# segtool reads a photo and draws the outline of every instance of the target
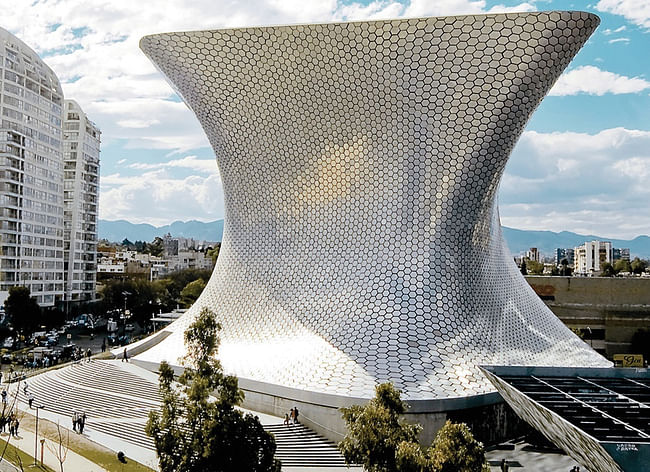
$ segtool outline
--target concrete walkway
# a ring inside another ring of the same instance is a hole
[[[0,447],[3,447],[5,442],[9,439],[9,444],[22,450],[31,456],[34,454],[35,442],[35,436],[34,432],[19,428],[19,433],[18,437],[9,438],[7,433],[0,434]],[[69,449],[63,465],[65,470],[90,472],[107,472],[105,469],[90,461]],[[51,449],[59,448],[56,442],[46,438],[43,450],[43,463],[54,470],[60,470],[60,463],[56,456]],[[41,445],[39,441],[37,452],[37,460],[40,462]],[[74,440],[71,434],[70,443]],[[34,464],[32,459],[29,464]],[[39,439],[43,438],[39,434]]]

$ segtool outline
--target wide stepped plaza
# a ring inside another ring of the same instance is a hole
[[[145,433],[145,425],[150,411],[159,408],[161,400],[156,375],[132,364],[114,360],[81,362],[27,379],[28,389],[25,395],[22,381],[19,388],[20,407],[29,411],[28,400],[30,393],[34,398],[34,405],[44,405],[39,415],[71,429],[73,412],[85,413],[88,417],[84,432],[90,439],[117,451],[122,450],[129,457],[154,468],[157,463],[153,441]],[[275,435],[277,446],[277,457],[283,462],[283,470],[294,467],[327,468],[331,470],[344,466],[344,460],[333,444],[302,425],[285,426],[281,418],[260,414],[260,419],[265,429]]]

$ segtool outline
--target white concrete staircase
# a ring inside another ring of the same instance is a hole
[[[65,427],[72,429],[72,416],[74,412],[85,412],[88,418],[84,433],[115,450],[136,450],[132,457],[148,457],[148,464],[155,460],[154,442],[145,433],[144,428],[150,411],[159,408],[161,399],[156,375],[132,364],[112,360],[83,362],[47,372],[27,379],[29,393],[25,396],[21,383],[19,398],[25,404],[29,394],[33,395],[35,404],[45,406],[42,414],[55,415]],[[302,425],[283,425],[281,418],[259,415],[265,429],[275,435],[277,447],[276,457],[282,461],[284,468],[310,468],[315,469],[344,467],[344,461],[334,444]],[[100,433],[97,439],[92,437],[94,433]]]

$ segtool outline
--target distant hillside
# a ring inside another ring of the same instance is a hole
[[[631,240],[614,239],[593,235],[581,235],[576,233],[565,231],[557,233],[549,231],[532,231],[515,229],[502,226],[503,233],[512,254],[517,255],[527,250],[532,247],[536,247],[546,256],[552,256],[555,248],[572,248],[584,244],[584,242],[593,240],[610,241],[615,248],[630,248],[631,257],[650,258],[650,237],[646,236],[639,236]]]
[[[612,239],[594,235],[582,235],[566,231],[557,233],[549,231],[532,231],[515,229],[503,226],[503,233],[512,254],[516,255],[536,246],[545,256],[551,256],[555,248],[571,248],[592,240],[610,240],[615,248],[630,248],[632,257],[650,258],[650,236],[639,236],[631,240]],[[184,237],[210,241],[221,241],[223,233],[223,220],[218,220],[211,222],[201,222],[193,220],[185,222],[177,221],[169,225],[158,227],[148,224],[136,224],[123,220],[113,221],[99,220],[99,237],[115,242],[120,242],[126,238],[133,242],[137,240],[146,241],[151,241],[157,236],[162,236],[168,233],[176,237]]]
[[[110,221],[100,219],[98,224],[99,238],[114,242],[121,242],[126,238],[133,242],[138,240],[150,242],[157,236],[161,237],[168,233],[175,237],[183,237],[209,241],[221,241],[223,233],[223,220],[218,220],[211,222],[202,222],[194,220],[185,222],[177,221],[171,224],[158,227],[148,224],[135,224],[124,220]]]

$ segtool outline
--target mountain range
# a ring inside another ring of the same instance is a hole
[[[98,225],[98,237],[113,242],[122,242],[125,238],[132,242],[139,241],[151,242],[157,236],[162,237],[168,233],[175,237],[179,237],[192,238],[196,240],[215,241],[221,241],[223,233],[223,226],[224,222],[222,219],[210,222],[203,222],[192,220],[186,222],[176,221],[170,224],[157,227],[150,224],[143,223],[137,224],[122,220],[111,221],[100,219]]]
[[[586,241],[599,240],[611,241],[613,246],[617,248],[630,248],[631,257],[650,258],[650,237],[643,235],[630,240],[607,238],[595,235],[583,235],[566,231],[559,232],[522,230],[503,226],[503,233],[512,254],[517,255],[535,246],[544,256],[552,256],[556,248],[571,248],[581,245]],[[168,225],[158,227],[148,224],[136,224],[123,220],[111,221],[99,219],[99,239],[106,239],[113,242],[120,242],[127,239],[133,242],[138,240],[150,242],[157,236],[161,237],[168,233],[175,237],[183,237],[209,241],[221,241],[223,233],[223,220],[204,222],[193,220],[185,222],[176,221]]]

